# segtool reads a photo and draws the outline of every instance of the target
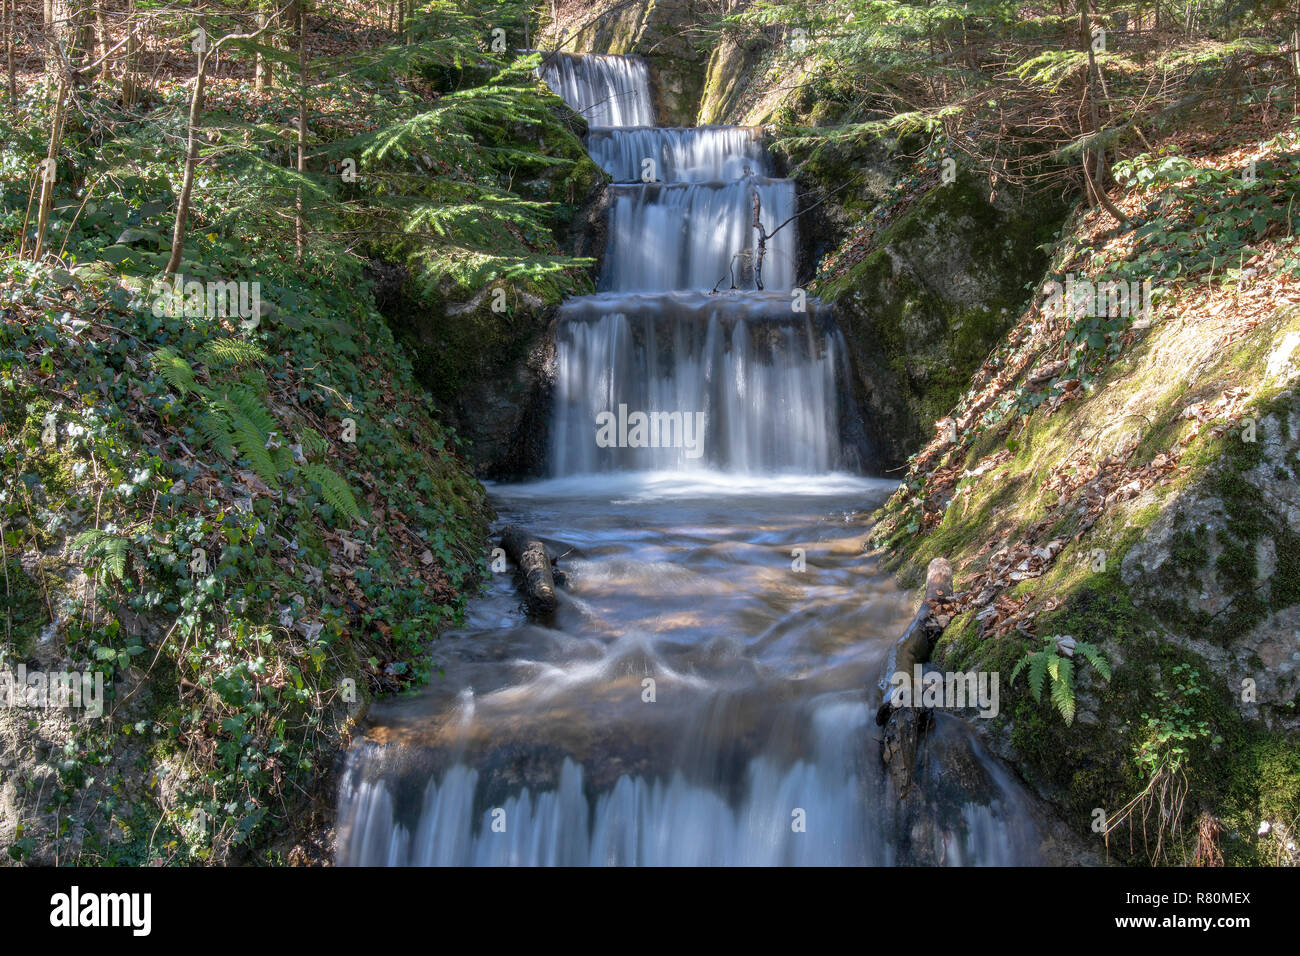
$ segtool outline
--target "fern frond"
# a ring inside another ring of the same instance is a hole
[[[87,561],[98,559],[107,576],[121,580],[125,577],[125,564],[129,540],[125,537],[110,535],[100,530],[92,529],[83,532],[74,539],[72,545],[73,549],[84,548]]]
[[[272,432],[278,430],[278,425],[274,417],[264,404],[260,396],[245,385],[229,388],[220,398],[213,399],[213,404],[227,413],[235,430],[239,431],[241,421],[248,423],[261,434],[263,445]]]
[[[234,421],[234,441],[241,455],[264,482],[273,488],[278,487],[278,470],[272,457],[266,446],[267,436],[249,419],[239,416]]]
[[[1105,680],[1110,681],[1112,674],[1109,662],[1102,652],[1095,645],[1085,642],[1077,642],[1075,648],[1076,653],[1081,654]]]
[[[329,448],[328,441],[315,429],[311,427],[306,427],[301,434],[300,442],[306,457],[315,457],[324,454]]]
[[[222,457],[228,460],[233,458],[235,449],[231,432],[231,425],[228,417],[218,409],[209,409],[199,414],[196,420],[196,426],[208,445]]]
[[[340,475],[328,467],[317,464],[309,464],[302,467],[303,476],[320,487],[321,497],[337,511],[346,515],[354,521],[362,521],[362,513],[349,485]]]
[[[105,539],[102,548],[103,566],[110,577],[122,580],[125,574],[125,564],[127,549],[127,539],[123,537],[110,537]]]
[[[104,536],[106,533],[98,529],[89,529],[78,534],[71,544],[71,549],[76,550],[93,546],[96,541]]]
[[[155,368],[173,390],[182,396],[186,395],[195,389],[196,385],[193,367],[171,347],[163,347],[152,353],[151,361]]]
[[[240,339],[228,337],[219,337],[209,341],[200,348],[196,356],[203,364],[219,368],[236,368],[265,361],[269,358],[262,348],[255,343]]]
[[[1076,706],[1074,691],[1073,674],[1073,662],[1068,658],[1056,656],[1054,664],[1050,669],[1053,677],[1051,688],[1051,698],[1052,702],[1067,724],[1071,724],[1074,718]]]
[[[1054,654],[1044,651],[1039,651],[1029,657],[1029,681],[1030,689],[1036,701],[1041,701],[1044,683],[1051,667],[1051,663],[1055,658]]]

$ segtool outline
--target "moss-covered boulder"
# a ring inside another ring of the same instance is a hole
[[[950,183],[936,185],[921,196],[903,216],[869,239],[865,254],[845,270],[816,286],[819,296],[835,305],[839,323],[849,344],[858,389],[865,408],[867,426],[881,470],[895,469],[934,432],[934,422],[946,414],[969,384],[971,376],[1002,337],[1028,297],[1027,284],[1041,273],[1047,259],[1038,246],[1050,240],[1060,220],[1049,206],[989,202],[987,184],[968,174]]]

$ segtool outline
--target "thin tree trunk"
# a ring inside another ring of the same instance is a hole
[[[122,89],[122,105],[127,108],[134,106],[138,98],[138,90],[136,80],[136,71],[138,52],[138,40],[135,23],[128,21],[128,34],[126,42],[121,85]]]
[[[57,102],[51,127],[51,131],[46,160],[49,165],[41,169],[41,191],[38,212],[37,232],[33,256],[33,261],[40,261],[43,253],[56,178],[57,158],[62,135],[69,84],[69,78],[65,77],[60,84]]]
[[[1291,63],[1293,74],[1293,115],[1300,115],[1300,25],[1292,30],[1291,41],[1292,52]],[[1300,23],[1300,3],[1298,3],[1296,13],[1297,23]]]
[[[164,272],[168,275],[174,275],[178,270],[181,262],[189,207],[199,155],[199,118],[202,111],[203,91],[208,63],[208,52],[200,52],[198,56],[194,89],[192,94],[189,117],[186,162],[173,230],[171,252]]]
[[[16,105],[17,97],[16,71],[14,54],[16,39],[16,27],[15,12],[17,0],[8,0],[5,13],[6,35],[6,54],[8,77],[9,93],[11,105]]]
[[[214,42],[209,38],[206,49],[198,54],[194,88],[191,100],[188,127],[186,160],[173,230],[172,245],[165,273],[173,276],[179,268],[182,257],[186,226],[196,170],[199,158],[199,121],[203,106],[203,94],[209,60],[227,41],[256,39],[262,36],[266,28],[260,26],[256,31],[245,34],[229,34]]]
[[[302,13],[303,0],[289,0],[284,13],[285,17],[277,34],[279,41],[276,45],[287,53],[291,53],[295,48],[298,30],[299,19]],[[286,64],[284,79],[286,90],[292,89],[292,68]]]
[[[1089,114],[1092,136],[1097,137],[1101,130],[1098,84],[1099,70],[1093,49],[1088,12],[1089,0],[1079,0],[1081,38],[1088,55],[1088,75],[1086,93],[1089,105]],[[1105,161],[1106,149],[1103,145],[1094,148],[1093,158],[1096,172],[1091,174],[1088,168],[1089,156],[1085,150],[1082,160],[1086,186],[1091,199],[1098,203],[1122,225],[1129,223],[1129,219],[1106,195],[1107,171]]]
[[[100,70],[100,77],[103,82],[108,83],[112,81],[112,59],[109,53],[111,42],[104,5],[108,0],[101,0],[100,4],[95,7],[94,14],[98,45],[101,59]]]
[[[273,74],[270,61],[260,52],[255,54],[254,71],[254,87],[256,91],[264,91],[270,88]],[[256,21],[259,29],[264,29],[268,22],[266,13],[259,13]]]
[[[299,58],[299,106],[297,148],[297,170],[300,175],[305,174],[306,162],[307,71],[306,42],[306,14],[300,3],[298,8]],[[305,245],[305,226],[303,212],[302,185],[298,185],[296,199],[295,233],[296,245],[296,261],[302,262]]]

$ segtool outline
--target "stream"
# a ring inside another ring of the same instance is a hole
[[[377,703],[341,774],[336,857],[340,865],[994,865],[1043,863],[1045,818],[1037,804],[959,719],[940,712],[918,759],[915,791],[902,800],[882,766],[873,692],[890,647],[912,618],[914,602],[865,556],[866,517],[898,483],[862,476],[865,455],[847,387],[846,350],[830,309],[794,292],[797,231],[795,187],[775,173],[752,132],[738,127],[655,128],[648,71],[637,57],[555,55],[543,67],[543,78],[592,124],[587,147],[613,178],[609,238],[596,294],[568,300],[560,309],[547,479],[487,486],[502,524],[518,523],[545,541],[568,578],[552,620],[529,619],[510,573],[496,573],[468,608],[466,624],[433,645],[441,675],[416,694]],[[768,239],[759,277],[752,220],[755,195]]]

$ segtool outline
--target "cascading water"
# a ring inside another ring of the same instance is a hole
[[[760,221],[768,233],[788,222],[766,245],[761,268],[764,290],[790,290],[794,285],[796,250],[794,184],[790,181],[750,178],[732,182],[633,184],[613,185],[608,247],[600,278],[601,291],[712,290],[756,290],[757,254],[752,218],[754,196],[760,201]]]
[[[648,68],[639,57],[609,56],[576,56],[559,52],[546,55],[541,71],[544,81],[593,127],[647,126],[654,123]]]
[[[813,474],[833,470],[840,462],[838,383],[845,373],[846,352],[840,332],[815,300],[809,300],[805,311],[791,316],[790,295],[780,292],[716,295],[678,292],[587,296],[567,302],[560,310],[550,465],[556,476],[624,469],[719,469],[737,472],[778,470]],[[618,412],[619,408],[648,410],[647,447],[599,447],[593,440],[593,423],[602,411]],[[649,428],[657,421],[684,429],[692,426],[691,414],[705,427],[697,448],[666,441]]]
[[[738,180],[750,175],[767,176],[771,173],[770,162],[752,129],[716,126],[691,128],[591,128],[587,140],[587,147],[593,159],[618,183],[661,181],[681,183]]]
[[[352,749],[340,792],[337,853],[340,864],[404,865],[533,864],[993,864],[1042,862],[1036,806],[955,718],[940,714],[916,773],[924,811],[905,813],[882,768],[866,694],[911,610],[905,597],[863,557],[859,513],[883,501],[895,483],[846,474],[843,426],[851,416],[844,342],[828,309],[795,289],[794,184],[777,179],[749,129],[653,129],[648,72],[636,57],[552,56],[542,68],[545,80],[593,123],[588,148],[616,180],[599,293],[566,301],[559,312],[549,480],[489,487],[500,515],[551,542],[569,578],[556,614],[544,624],[527,620],[508,574],[496,574],[469,607],[467,623],[435,646],[444,677],[413,698],[376,705],[366,740]],[[754,201],[768,238],[759,272]]]

